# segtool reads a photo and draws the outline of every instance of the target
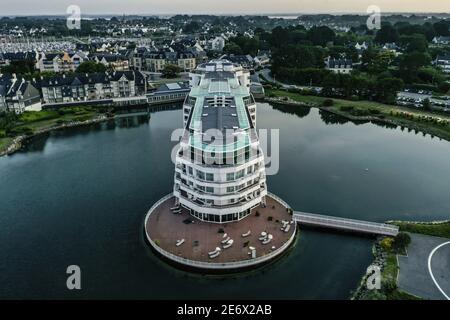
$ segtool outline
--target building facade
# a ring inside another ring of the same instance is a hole
[[[96,100],[126,97],[133,97],[143,95],[147,93],[147,80],[145,75],[137,71],[116,71],[118,72],[106,73],[80,74],[69,76],[64,75],[41,79],[40,84],[44,103],[58,103]]]
[[[40,94],[38,90],[30,81],[26,81],[24,78],[13,75],[0,75],[0,111],[7,111],[14,112],[19,115],[25,111],[41,111],[41,103]]]
[[[202,64],[190,75],[191,91],[185,100],[183,108],[184,133],[177,152],[174,181],[174,193],[177,203],[189,210],[190,214],[199,220],[217,223],[224,223],[241,220],[251,213],[251,209],[265,203],[267,193],[264,158],[256,131],[256,103],[250,92],[250,74],[240,66],[225,60],[214,60],[208,63]]]

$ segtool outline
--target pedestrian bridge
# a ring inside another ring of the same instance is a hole
[[[293,220],[301,224],[343,230],[372,234],[390,236],[396,236],[400,229],[396,226],[388,224],[371,222],[351,219],[316,214],[294,211],[293,216]]]

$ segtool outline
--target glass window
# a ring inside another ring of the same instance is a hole
[[[227,173],[227,181],[233,181],[234,179],[234,173]]]
[[[192,167],[188,167],[188,171],[190,175],[193,175],[193,168]]]
[[[206,187],[206,192],[210,193],[214,193],[214,188],[212,187]]]
[[[205,173],[201,171],[197,170],[197,177],[202,180],[205,180]]]
[[[209,181],[214,181],[214,174],[212,173],[206,173],[206,180]]]
[[[227,193],[231,193],[235,191],[235,190],[234,186],[230,186],[232,187],[227,187]]]
[[[239,171],[238,171],[236,175],[236,179],[239,179],[243,177],[244,175],[245,170],[243,169]]]

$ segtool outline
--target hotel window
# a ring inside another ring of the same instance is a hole
[[[233,181],[234,179],[234,173],[227,173],[226,179],[228,180],[226,181]]]
[[[214,188],[212,187],[206,187],[206,192],[209,193],[214,193]]]
[[[205,173],[201,171],[197,170],[196,173],[197,171],[197,177],[202,180],[205,180]]]
[[[243,169],[239,171],[236,173],[236,179],[239,179],[243,177],[244,175],[245,170]]]
[[[188,167],[188,171],[189,175],[193,175],[193,168],[192,167]]]
[[[212,173],[206,173],[206,181],[214,181],[214,174]]]
[[[251,174],[252,172],[252,166],[249,166],[247,169],[247,174]]]
[[[232,187],[227,187],[227,193],[231,193],[235,191],[235,190],[234,186],[230,186]]]

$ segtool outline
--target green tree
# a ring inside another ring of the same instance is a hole
[[[307,35],[307,39],[309,40],[315,45],[325,46],[326,45],[330,42],[334,42],[336,38],[336,34],[333,30],[326,26],[321,26],[317,27],[315,26],[308,30]]]
[[[9,73],[24,74],[33,73],[34,71],[34,62],[30,60],[19,60],[17,61],[11,61],[10,65],[2,67],[1,66],[1,71],[4,73]]]
[[[95,61],[85,61],[80,64],[76,70],[77,73],[88,73],[105,72],[107,68],[106,67],[106,66],[100,63],[96,63]]]
[[[381,44],[390,43],[394,43],[398,41],[399,39],[399,35],[397,29],[393,27],[393,26],[389,24],[386,24],[382,26],[380,30],[376,33],[375,42]]]
[[[422,105],[423,109],[427,111],[431,110],[431,104],[430,99],[427,98],[423,100]]]
[[[171,64],[166,64],[164,67],[163,71],[162,69],[162,74],[164,78],[176,78],[181,71],[181,69],[179,66]]]
[[[240,46],[234,42],[231,41],[231,42],[226,43],[226,44],[223,49],[223,53],[227,54],[242,55],[243,53],[243,52]]]
[[[442,20],[442,21],[437,22],[433,25],[437,36],[450,36],[450,22]]]
[[[404,251],[407,247],[410,244],[411,240],[410,236],[406,233],[404,232],[400,232],[395,238],[395,240],[393,244],[393,247],[397,252]]]

